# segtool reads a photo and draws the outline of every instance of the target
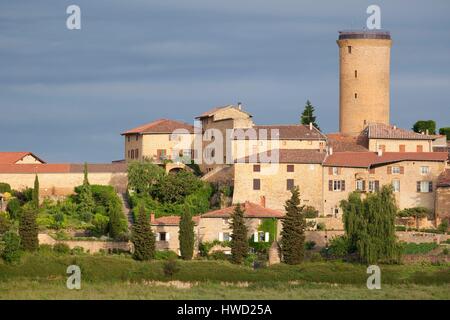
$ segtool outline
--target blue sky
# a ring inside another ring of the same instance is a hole
[[[242,102],[258,124],[296,123],[306,100],[310,99],[315,106],[319,125],[326,133],[338,130],[338,49],[336,42],[338,30],[364,27],[367,16],[365,12],[368,5],[377,4],[381,7],[383,28],[391,31],[393,42],[391,68],[391,122],[407,129],[418,119],[435,119],[439,127],[450,126],[450,6],[449,0],[409,1],[367,1],[355,0],[325,1],[275,0],[128,0],[14,1],[0,0],[0,134],[2,151],[33,151],[49,162],[106,162],[123,158],[123,140],[119,132],[164,117],[192,122],[193,117],[212,107]],[[70,31],[66,29],[66,7],[74,3],[81,7],[82,30]]]

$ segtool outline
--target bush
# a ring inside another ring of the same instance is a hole
[[[328,248],[328,254],[333,256],[336,257],[343,257],[347,256],[350,252],[350,243],[349,239],[345,236],[339,236],[331,239],[330,244]]]
[[[4,183],[0,182],[0,193],[4,193],[6,192],[11,193],[11,188],[9,184],[8,183]]]
[[[214,252],[209,255],[211,259],[216,260],[227,260],[230,258],[222,251],[216,251]]]
[[[51,245],[47,244],[41,244],[39,247],[39,252],[42,253],[48,253],[53,252],[53,247]]]
[[[70,248],[67,244],[63,243],[58,243],[53,246],[53,251],[59,254],[69,254],[70,252]]]
[[[0,236],[9,230],[11,226],[11,222],[9,221],[5,215],[0,212]]]
[[[164,260],[177,259],[178,257],[177,253],[173,252],[175,251],[168,250],[164,250],[166,251],[155,251],[155,257],[153,257],[157,260]]]
[[[306,241],[305,244],[305,249],[307,250],[311,250],[315,247],[316,243],[315,241]]]
[[[407,230],[406,226],[401,225],[397,225],[396,227],[395,225],[396,231],[405,231]]]
[[[316,230],[322,231],[326,229],[326,225],[324,223],[320,222],[321,223],[318,223],[316,228],[318,229]]]
[[[437,229],[442,233],[448,232],[447,231],[449,227],[449,221],[447,220],[443,220],[439,225]]]
[[[9,214],[10,218],[14,220],[18,219],[20,214],[21,208],[21,204],[18,198],[12,198],[8,203],[7,207],[7,211]]]
[[[433,242],[431,243],[418,243],[420,244],[414,243],[402,243],[401,245],[403,254],[424,254],[429,252],[437,248],[438,246],[439,245]]]
[[[448,255],[449,251],[449,249],[448,248],[444,248],[442,252],[444,255]]]
[[[108,230],[109,222],[109,218],[106,216],[99,214],[95,214],[93,220],[92,218],[92,223],[93,225],[90,230],[95,237],[99,237],[107,234]]]
[[[79,246],[74,247],[71,251],[71,254],[74,255],[79,255],[84,253],[84,248]]]
[[[180,268],[176,259],[170,259],[163,263],[163,269],[164,275],[168,277],[172,277],[174,275],[179,272]]]
[[[304,210],[305,218],[310,219],[317,218],[319,213],[318,209],[317,211],[313,206],[306,206]]]
[[[2,253],[2,257],[5,262],[10,263],[14,263],[19,262],[22,254],[21,247],[21,240],[19,236],[19,235],[12,231],[7,231],[3,236],[4,248]]]

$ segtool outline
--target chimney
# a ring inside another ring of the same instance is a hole
[[[333,148],[331,147],[329,147],[328,151],[329,155],[332,155],[333,153]]]
[[[394,124],[393,129],[396,130],[397,128],[396,124],[395,126]]]
[[[150,217],[150,221],[152,224],[155,220],[155,214],[153,213],[151,213]]]
[[[313,125],[311,121],[309,124],[309,130],[311,131],[313,127]]]
[[[266,206],[266,200],[265,196],[260,196],[260,205],[265,208]]]
[[[426,129],[426,135],[429,135],[429,129]]]
[[[242,110],[242,104],[243,103],[239,102],[238,102],[237,106],[238,104],[238,109],[241,110]]]
[[[377,151],[377,155],[381,157],[383,154],[383,150],[382,149],[378,149]]]

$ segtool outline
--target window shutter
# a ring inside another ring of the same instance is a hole
[[[159,232],[156,232],[155,237],[156,235],[156,241],[160,241],[160,236]]]
[[[258,233],[259,232],[255,231],[253,236],[254,240],[253,238],[254,242],[258,242]]]
[[[417,181],[417,185],[416,183],[417,187],[417,192],[420,192],[421,190],[421,185],[420,181]]]
[[[433,190],[433,182],[430,181],[429,184],[429,192],[432,192]]]
[[[391,174],[392,172],[392,167],[391,166],[387,166],[387,174]]]
[[[269,232],[265,232],[265,242],[269,242]]]
[[[341,180],[341,190],[344,191],[345,191],[345,180]]]
[[[376,180],[375,183],[375,191],[379,191],[379,180]]]
[[[333,191],[333,181],[331,180],[329,180],[329,191]]]
[[[222,243],[223,239],[223,232],[219,232],[219,241],[221,241]]]
[[[332,175],[333,173],[333,168],[331,167],[329,167],[328,170],[329,175]]]
[[[169,241],[170,239],[170,234],[168,231],[166,234],[166,241]]]
[[[400,166],[400,174],[404,174],[404,166]]]
[[[364,179],[362,182],[362,190],[365,191],[366,189],[366,182]]]

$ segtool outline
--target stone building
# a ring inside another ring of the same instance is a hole
[[[438,225],[444,220],[450,221],[450,169],[447,169],[439,176],[437,184],[435,212],[436,216],[436,221]]]

